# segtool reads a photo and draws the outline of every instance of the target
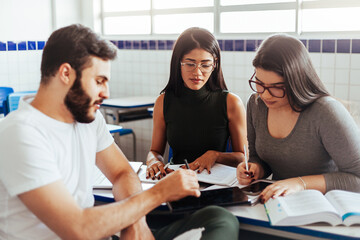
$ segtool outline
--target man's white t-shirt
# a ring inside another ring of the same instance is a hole
[[[30,105],[32,98],[26,97],[20,103],[19,109],[9,114],[0,124],[0,239],[59,239],[56,235],[33,214],[19,199],[16,195],[38,188],[56,181],[61,180],[80,207],[84,208],[93,206],[94,200],[92,193],[93,172],[95,163],[96,153],[105,149],[113,143],[113,138],[107,129],[104,119],[98,110],[95,119],[91,124],[84,124],[76,122],[71,124],[58,121],[47,116]],[[61,198],[57,202],[61,205]]]

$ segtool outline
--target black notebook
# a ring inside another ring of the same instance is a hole
[[[169,202],[167,204],[171,212],[181,212],[192,211],[211,205],[226,206],[246,204],[249,205],[253,204],[253,200],[249,199],[247,195],[238,187],[231,187],[227,188],[217,189],[211,190],[201,191],[201,195],[199,198],[191,196],[186,197],[177,201]]]

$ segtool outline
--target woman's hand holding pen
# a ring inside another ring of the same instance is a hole
[[[164,163],[155,158],[152,159],[148,161],[147,162],[146,178],[150,178],[154,180],[156,177],[156,179],[160,179],[163,177],[164,177],[169,173],[175,171],[167,167],[170,165],[165,166]]]
[[[214,165],[216,161],[218,156],[218,152],[211,150],[209,150],[201,156],[191,163],[189,164],[189,168],[194,171],[197,170],[197,173],[201,173],[205,168],[207,170],[210,175],[211,173],[211,169],[213,165]],[[182,166],[182,168],[185,168],[185,166]]]
[[[243,185],[247,185],[254,181],[263,177],[263,172],[262,168],[259,164],[255,163],[248,162],[248,172],[246,169],[246,163],[244,162],[242,162],[238,165],[237,170],[237,178],[240,184]]]

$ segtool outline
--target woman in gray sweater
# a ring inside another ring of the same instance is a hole
[[[269,37],[261,45],[253,61],[255,72],[249,81],[250,86],[255,93],[249,98],[247,106],[247,126],[250,157],[247,171],[245,162],[238,165],[238,179],[240,184],[248,184],[257,179],[266,178],[271,174],[277,182],[267,187],[261,194],[260,200],[264,204],[270,197],[274,198],[307,189],[317,189],[323,193],[335,189],[339,189],[360,192],[360,130],[344,106],[330,95],[319,78],[312,64],[308,52],[300,40],[287,35],[277,34]]]

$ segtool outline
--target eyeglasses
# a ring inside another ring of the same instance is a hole
[[[181,66],[183,67],[185,71],[189,72],[194,71],[198,66],[202,73],[209,73],[213,71],[215,67],[215,65],[213,64],[200,63],[198,64],[191,62],[181,62]]]
[[[285,87],[281,86],[276,86],[266,87],[263,83],[256,81],[252,80],[255,75],[255,73],[254,73],[249,81],[250,88],[255,92],[258,93],[264,93],[266,89],[273,97],[279,98],[283,98],[285,95]]]

